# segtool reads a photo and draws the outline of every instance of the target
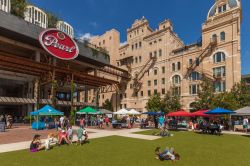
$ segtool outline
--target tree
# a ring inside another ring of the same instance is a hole
[[[212,100],[211,109],[213,109],[219,107],[226,109],[233,110],[235,110],[239,108],[240,107],[238,101],[237,103],[237,99],[234,96],[232,92],[224,92],[222,93],[216,94]]]
[[[147,103],[146,102],[146,107],[145,107],[148,111],[152,111],[155,112],[161,111],[162,106],[161,105],[161,101],[160,94],[158,93],[155,95],[151,96]]]
[[[179,95],[170,95],[172,94],[168,91],[164,97],[161,102],[162,111],[166,113],[172,112],[177,110],[181,109],[180,99]]]
[[[246,106],[250,106],[250,89],[246,84],[246,83],[242,81],[242,82],[236,84],[232,87],[231,92],[233,96],[236,100],[239,106],[239,108],[245,107]]]
[[[107,98],[103,104],[102,103],[102,108],[110,111],[113,111],[112,102],[108,99]]]
[[[214,91],[213,82],[207,78],[205,77],[202,78],[202,83],[201,83],[199,92],[198,93],[198,98],[196,98],[196,100],[193,106],[194,106],[194,110],[202,110],[200,109],[205,110],[210,109],[212,104],[212,100],[214,97]]]
[[[25,0],[11,0],[11,14],[15,15],[19,17],[24,18],[24,13],[26,9],[27,5],[27,1]]]
[[[54,14],[50,12],[47,12],[48,22],[48,28],[56,28],[57,23],[59,20],[59,18]]]

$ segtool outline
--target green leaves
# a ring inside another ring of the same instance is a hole
[[[168,91],[162,100],[159,93],[151,97],[148,101],[145,108],[149,111],[158,112],[158,111],[162,111],[166,113],[172,112],[177,110],[181,108],[180,99],[180,97],[176,95],[170,95],[172,94]]]
[[[161,103],[162,107],[162,111],[166,113],[173,112],[177,110],[181,109],[182,105],[180,103],[180,97],[177,95],[170,95],[172,94],[168,91],[165,96],[162,100]]]
[[[24,18],[24,13],[26,9],[27,5],[27,1],[25,0],[11,0],[11,14],[15,15],[19,17]]]
[[[106,99],[102,106],[102,108],[110,111],[113,111],[112,102],[108,99]]]
[[[158,93],[155,95],[151,96],[147,103],[145,108],[149,111],[156,112],[161,111],[162,106],[161,103],[161,98],[159,93]]]

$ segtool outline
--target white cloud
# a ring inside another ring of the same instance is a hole
[[[85,34],[80,34],[78,38],[80,41],[85,41],[85,40],[89,41],[89,40],[94,37],[96,36],[90,33],[83,33]]]
[[[127,41],[123,41],[125,42],[121,42],[120,45],[121,46],[123,46],[127,44]]]

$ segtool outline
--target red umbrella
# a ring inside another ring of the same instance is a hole
[[[183,110],[179,110],[179,111],[169,113],[167,116],[178,117],[188,117],[192,116],[192,114]]]
[[[200,110],[192,113],[191,112],[191,116],[196,116],[205,117],[209,117],[209,115],[204,113],[210,111],[208,110]]]

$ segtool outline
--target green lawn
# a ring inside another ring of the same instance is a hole
[[[159,165],[192,166],[250,166],[250,138],[241,136],[225,135],[221,136],[203,135],[190,132],[173,132],[175,136],[162,138],[154,141],[149,141],[115,136],[95,139],[91,140],[90,143],[82,146],[76,146],[74,145],[57,147],[47,152],[44,151],[36,153],[31,153],[27,150],[13,152],[0,154],[0,166],[67,166],[81,166],[79,165],[88,166],[155,166]],[[174,163],[170,161],[159,161],[154,159],[154,150],[156,146],[166,147],[167,146],[173,146],[181,156],[181,160]],[[142,132],[145,134],[150,134],[154,131],[150,131]]]

